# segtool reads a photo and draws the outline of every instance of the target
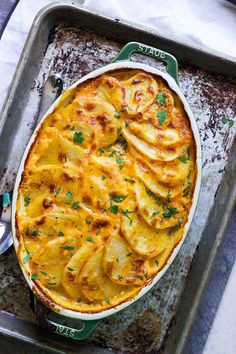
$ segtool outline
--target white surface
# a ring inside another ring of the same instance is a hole
[[[186,40],[191,43],[201,45],[227,54],[236,57],[236,6],[224,0],[150,0],[146,1],[130,0],[85,0],[83,4],[99,11],[102,11],[114,17],[122,17],[154,28],[171,36],[175,36],[179,39]],[[9,22],[0,43],[0,108],[1,108],[26,38],[28,32],[34,17],[39,10],[45,5],[55,1],[43,0],[20,0]],[[234,290],[236,287],[236,270],[234,266],[230,279],[228,283],[207,342],[205,348],[204,354],[236,354],[236,325],[235,321],[236,315],[236,304]]]
[[[236,298],[235,294],[236,284],[236,262],[233,268],[224,293],[219,307],[211,329],[204,349],[203,354],[236,354]]]

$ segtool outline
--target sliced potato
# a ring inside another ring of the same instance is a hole
[[[83,294],[88,300],[93,301],[99,301],[112,302],[112,300],[116,301],[124,292],[126,287],[119,285],[114,282],[108,277],[104,273],[102,264],[103,258],[104,247],[100,247],[88,260],[81,272],[79,277],[79,281],[81,289]],[[130,286],[127,291],[133,290]]]
[[[171,227],[179,224],[179,218],[184,218],[186,213],[183,205],[179,201],[173,202],[167,204],[162,201],[154,195],[148,191],[142,183],[136,183],[134,188],[135,188],[136,197],[139,208],[139,213],[148,224],[158,229],[163,229]]]
[[[109,239],[106,244],[104,253],[103,262],[103,268],[105,273],[110,279],[116,283],[125,285],[129,285],[133,284],[137,285],[141,285],[145,283],[145,270],[143,267],[144,259],[130,248],[126,240],[122,238],[119,234],[113,234]]]
[[[94,251],[95,247],[95,245],[91,244],[84,244],[71,258],[64,269],[62,277],[62,284],[66,291],[70,296],[72,299],[77,300],[77,299],[82,297],[82,293],[80,289],[78,278],[81,270],[87,261],[89,257],[91,257]]]
[[[153,257],[157,255],[165,250],[168,244],[169,239],[167,233],[169,229],[158,230],[150,226],[137,214],[133,213],[130,217],[132,219],[129,219],[123,215],[122,216],[121,230],[124,236],[130,245],[138,254],[149,257]]]
[[[43,284],[50,287],[56,287],[60,285],[63,271],[66,265],[69,261],[73,254],[77,251],[80,246],[80,242],[77,237],[67,236],[59,237],[55,239],[48,242],[37,254],[32,257],[31,266],[32,271],[37,274]]]
[[[122,82],[122,84],[125,88],[125,96],[127,107],[126,105],[127,112],[131,115],[141,112],[154,101],[158,91],[158,85],[156,81],[152,76],[145,73],[140,73]]]

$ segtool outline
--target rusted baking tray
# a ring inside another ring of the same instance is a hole
[[[119,19],[109,18],[73,4],[59,2],[48,6],[41,11],[36,18],[28,38],[1,115],[0,126],[0,169],[1,175],[0,192],[11,191],[16,171],[24,149],[33,129],[42,87],[48,75],[52,73],[61,73],[66,88],[85,74],[112,61],[123,44],[130,41],[138,41],[169,52],[177,57],[180,64],[180,87],[188,101],[196,118],[201,137],[203,160],[203,181],[197,210],[189,233],[176,259],[164,276],[150,292],[134,304],[117,314],[105,319],[95,330],[88,340],[79,342],[46,332],[35,323],[35,318],[29,306],[29,291],[19,268],[13,248],[0,258],[0,351],[12,353],[16,341],[25,353],[127,353],[183,353],[185,344],[216,253],[222,239],[235,199],[235,176],[236,148],[235,140],[236,92],[236,63],[232,58],[203,50],[169,38],[150,29]],[[156,60],[138,55],[133,59],[155,66],[159,65]]]

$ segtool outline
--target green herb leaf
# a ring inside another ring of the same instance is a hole
[[[169,217],[173,216],[178,213],[178,210],[174,207],[169,207],[164,211],[163,216],[166,218],[171,218]]]
[[[125,159],[121,157],[117,158],[116,157],[116,161],[119,165],[120,164],[125,161]]]
[[[110,304],[110,301],[108,297],[105,297],[104,300],[106,303]]]
[[[183,194],[184,197],[187,197],[190,193],[191,189],[191,185],[192,186],[190,182],[188,182],[188,185]]]
[[[228,124],[229,127],[232,127],[234,125],[234,121],[231,119],[227,119],[223,118],[222,121],[223,124],[225,124],[223,125]]]
[[[129,122],[127,120],[125,123],[125,124],[126,129],[129,125]]]
[[[133,213],[131,212],[133,211],[125,210],[121,210],[121,214],[125,216],[130,219],[129,214]]]
[[[120,281],[124,279],[125,278],[121,275],[118,275],[118,280]]]
[[[87,237],[86,240],[91,243],[94,243],[94,241],[92,237]]]
[[[76,248],[73,246],[62,246],[59,248],[66,250],[73,250]]]
[[[157,102],[162,105],[166,107],[167,106],[166,101],[166,97],[168,96],[164,93],[160,92],[160,94],[159,92],[156,98]]]
[[[40,232],[39,230],[33,230],[31,235],[34,237],[38,236]]]
[[[128,113],[127,109],[124,107],[122,110],[123,113]]]
[[[127,198],[127,196],[114,196],[110,195],[110,200],[115,202],[118,203],[122,202],[123,200]]]
[[[180,224],[182,224],[184,220],[183,218],[178,218],[179,225]]]
[[[117,129],[117,134],[119,135],[121,131],[122,128],[120,127],[118,128]]]
[[[79,209],[80,208],[79,201],[77,201],[73,203],[72,206],[73,209]]]
[[[157,266],[159,265],[159,263],[156,259],[155,261]]]
[[[24,205],[27,206],[28,206],[31,200],[31,197],[28,195],[27,194],[24,198]]]
[[[109,157],[115,157],[113,156],[117,153],[116,152],[114,149],[113,152],[112,150],[108,156]]]
[[[101,178],[103,180],[104,180],[108,177],[103,175]]]
[[[134,276],[139,279],[143,280],[143,276],[139,275]]]
[[[74,269],[70,267],[68,267],[66,268],[70,271],[74,271]]]
[[[118,206],[116,205],[111,205],[109,208],[110,212],[114,213],[112,214],[117,214],[118,212]]]
[[[178,157],[178,161],[179,159],[182,163],[186,163],[190,160],[189,159],[188,157]]]
[[[74,134],[74,143],[77,144],[82,144],[85,139],[82,132],[80,131],[76,132]]]
[[[135,181],[135,179],[131,178],[124,178],[125,181],[129,183],[134,183]]]
[[[159,213],[159,211],[156,211],[152,213],[152,217],[154,217],[158,215]]]
[[[39,272],[45,276],[49,275],[45,272],[43,271],[42,271]]]
[[[35,279],[39,280],[38,274],[37,273],[33,273],[31,277],[32,280],[36,280]]]
[[[132,253],[130,251],[126,256],[128,257],[132,255]]]
[[[161,125],[165,122],[166,118],[166,111],[164,110],[162,110],[158,112],[157,115],[160,125]]]
[[[116,112],[115,114],[115,118],[119,119],[120,117],[120,116],[119,112]]]
[[[31,252],[27,254],[23,259],[23,264],[25,264],[32,258],[33,254],[33,252],[32,254]]]
[[[67,192],[66,195],[68,199],[72,201],[73,200],[73,196],[71,192]]]
[[[63,235],[64,237],[64,233],[62,231],[58,231],[58,236],[62,237]]]
[[[55,197],[57,197],[61,191],[61,189],[62,191],[61,186],[59,186],[56,191],[55,193]]]
[[[52,286],[54,286],[58,284],[55,282],[48,282],[47,285]]]
[[[155,199],[157,205],[162,205],[162,200],[154,194],[151,190],[147,189],[146,188],[146,192],[147,194]]]

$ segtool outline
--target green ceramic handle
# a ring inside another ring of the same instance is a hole
[[[144,44],[137,42],[130,42],[125,45],[112,61],[113,62],[121,61],[130,59],[131,55],[134,53],[138,53],[146,55],[161,61],[165,63],[167,65],[166,69],[167,73],[173,77],[177,83],[178,84],[179,83],[178,78],[178,63],[175,57],[172,55],[164,51]]]
[[[87,338],[101,321],[102,320],[88,320],[84,321],[82,320],[78,320],[81,324],[81,328],[78,329],[72,328],[68,326],[57,323],[47,318],[46,320],[47,324],[47,328],[54,332],[69,338],[76,340],[82,340]]]

